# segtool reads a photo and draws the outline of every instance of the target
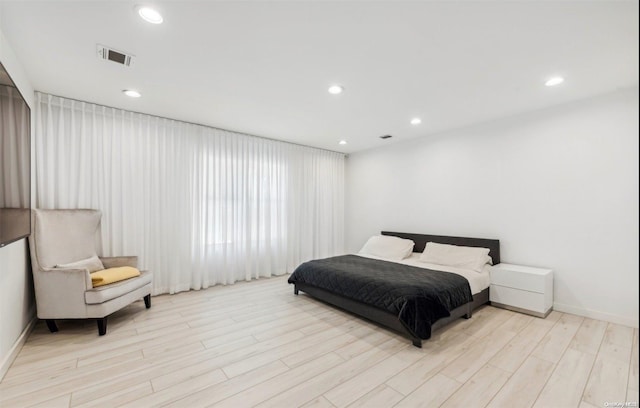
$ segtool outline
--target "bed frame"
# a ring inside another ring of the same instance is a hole
[[[409,338],[416,347],[422,348],[422,339],[413,336],[402,324],[396,315],[361,302],[303,283],[295,283],[294,292],[297,296],[300,290],[317,299],[333,305],[377,323],[402,334]],[[413,252],[422,253],[427,242],[434,242],[464,246],[489,248],[492,259],[494,265],[500,263],[500,249],[499,240],[458,237],[429,235],[386,231],[382,231],[382,235],[394,236],[413,240],[415,244]],[[473,301],[452,310],[449,317],[443,318],[435,322],[432,326],[432,331],[444,326],[452,321],[461,317],[471,318],[474,310],[489,302],[489,288],[473,296]]]

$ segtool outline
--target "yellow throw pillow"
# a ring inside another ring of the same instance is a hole
[[[118,267],[106,269],[98,271],[91,273],[92,285],[94,288],[135,277],[140,276],[140,271],[133,267],[126,266],[124,267]]]

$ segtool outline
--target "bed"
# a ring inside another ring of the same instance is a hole
[[[488,248],[493,265],[500,263],[500,240],[429,235],[386,231],[381,234],[411,240],[415,243],[413,250],[414,255],[402,263],[392,262],[353,255],[348,255],[307,262],[296,269],[289,279],[289,283],[294,284],[294,292],[297,296],[300,290],[317,299],[363,317],[402,334],[409,338],[415,347],[422,347],[422,341],[430,338],[431,332],[460,317],[471,318],[474,310],[489,302],[488,280],[482,285],[455,274],[430,270],[428,279],[424,278],[424,266],[420,272],[415,260],[416,254],[423,253],[427,242],[472,247]],[[371,279],[371,284],[360,285],[355,294],[340,288],[341,284],[349,285],[352,274],[359,275],[359,279]],[[426,292],[444,301],[437,304],[424,301]],[[417,312],[422,316],[417,323],[412,318]],[[411,304],[399,301],[407,297],[411,298]],[[464,281],[469,289],[463,291]],[[398,276],[403,276],[398,283]],[[475,286],[473,292],[470,286]]]

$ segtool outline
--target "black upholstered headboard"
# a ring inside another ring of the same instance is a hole
[[[500,263],[500,240],[490,239],[444,236],[430,235],[398,232],[382,231],[381,235],[395,236],[401,238],[413,240],[415,244],[413,252],[423,252],[427,242],[434,242],[443,244],[447,244],[463,246],[489,248],[489,254],[491,257],[494,265]]]

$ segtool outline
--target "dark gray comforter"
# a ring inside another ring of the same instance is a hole
[[[411,334],[421,339],[428,339],[431,335],[431,325],[439,319],[450,315],[450,311],[473,300],[468,280],[457,274],[414,267],[391,262],[371,259],[353,255],[345,255],[329,258],[309,261],[300,265],[289,278],[288,283],[303,283],[329,291],[351,299],[359,301],[394,314]]]

